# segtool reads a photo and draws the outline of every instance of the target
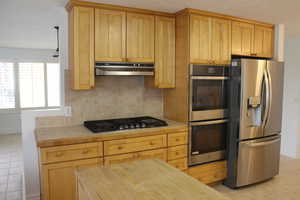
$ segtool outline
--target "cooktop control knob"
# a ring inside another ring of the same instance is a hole
[[[124,128],[123,124],[122,126],[121,124],[119,127],[119,130],[123,130]]]
[[[138,123],[136,123],[135,126],[135,128],[140,128],[140,124]]]
[[[133,129],[135,128],[135,125],[134,124],[130,124],[130,128]]]
[[[124,127],[126,129],[128,129],[129,128],[127,124],[125,124]]]
[[[141,127],[144,128],[146,128],[146,124],[145,123],[141,123]]]

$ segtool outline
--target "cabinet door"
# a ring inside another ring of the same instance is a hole
[[[69,14],[69,45],[70,53],[69,57],[70,71],[70,77],[71,85],[72,89],[77,90],[86,90],[91,89],[94,85],[94,51],[94,8],[82,7],[74,7]]]
[[[156,17],[156,21],[155,48],[155,87],[162,88],[175,88],[175,19],[166,17]]]
[[[250,56],[252,51],[254,39],[254,25],[252,24],[237,22],[232,22],[232,54],[235,55],[239,55]]]
[[[231,60],[231,21],[227,20],[219,19],[215,18],[211,21],[213,21],[212,26],[212,56],[213,64],[220,64],[225,65],[230,64]]]
[[[211,20],[213,20],[209,17],[202,16],[196,15],[191,15],[190,18],[190,62],[192,63],[203,64],[207,64],[211,62]]]
[[[154,61],[154,32],[155,34],[154,28],[155,30],[154,23],[154,16],[150,15],[139,14],[131,13],[127,13],[127,61],[130,62],[140,62],[153,63]]]
[[[74,161],[51,164],[42,165],[42,200],[76,200],[76,184],[75,169],[82,167],[90,167],[102,165],[102,159],[94,158],[96,159],[91,159]]]
[[[126,41],[126,13],[121,11],[117,11],[101,9],[95,9],[95,57],[96,61],[103,61],[120,62],[125,61],[126,53],[126,45],[125,47]]]
[[[263,49],[263,53],[264,57],[271,58],[273,57],[273,35],[274,33],[272,28],[265,28],[264,31]]]
[[[254,47],[252,56],[253,55],[259,57],[265,57],[269,58],[273,57],[273,30],[274,29],[260,26],[255,26]]]

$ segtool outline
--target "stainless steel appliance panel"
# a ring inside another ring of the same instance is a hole
[[[241,59],[241,91],[240,126],[240,130],[239,139],[241,140],[255,138],[264,136],[263,126],[264,118],[264,113],[267,107],[261,104],[265,101],[263,97],[268,98],[268,96],[262,93],[267,93],[266,74],[266,60]]]
[[[261,139],[249,141],[241,142],[239,144],[238,160],[237,173],[237,182],[236,186],[239,187],[255,183],[266,180],[278,174],[279,173],[280,143],[280,136],[275,136],[273,137],[268,137]]]
[[[269,97],[270,102],[268,115],[265,126],[265,136],[270,135],[276,134],[281,132],[282,118],[282,113],[283,91],[283,78],[284,70],[283,63],[281,62],[268,61],[267,64],[267,69],[269,77],[270,93],[270,99]]]

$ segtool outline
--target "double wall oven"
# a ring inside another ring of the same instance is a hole
[[[190,65],[190,93],[189,97],[190,101],[189,125],[190,133],[189,140],[190,138],[189,147],[189,165],[194,165],[219,160],[223,159],[225,155],[226,142],[227,110],[227,94],[229,69],[228,66],[216,66]]]

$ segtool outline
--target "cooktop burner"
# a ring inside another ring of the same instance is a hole
[[[151,128],[156,127],[165,126],[169,125],[164,121],[151,117],[144,116],[146,117],[127,118],[115,119],[105,120],[89,121],[85,121],[83,125],[94,133],[98,133],[102,132],[113,131],[130,129],[147,128]]]

